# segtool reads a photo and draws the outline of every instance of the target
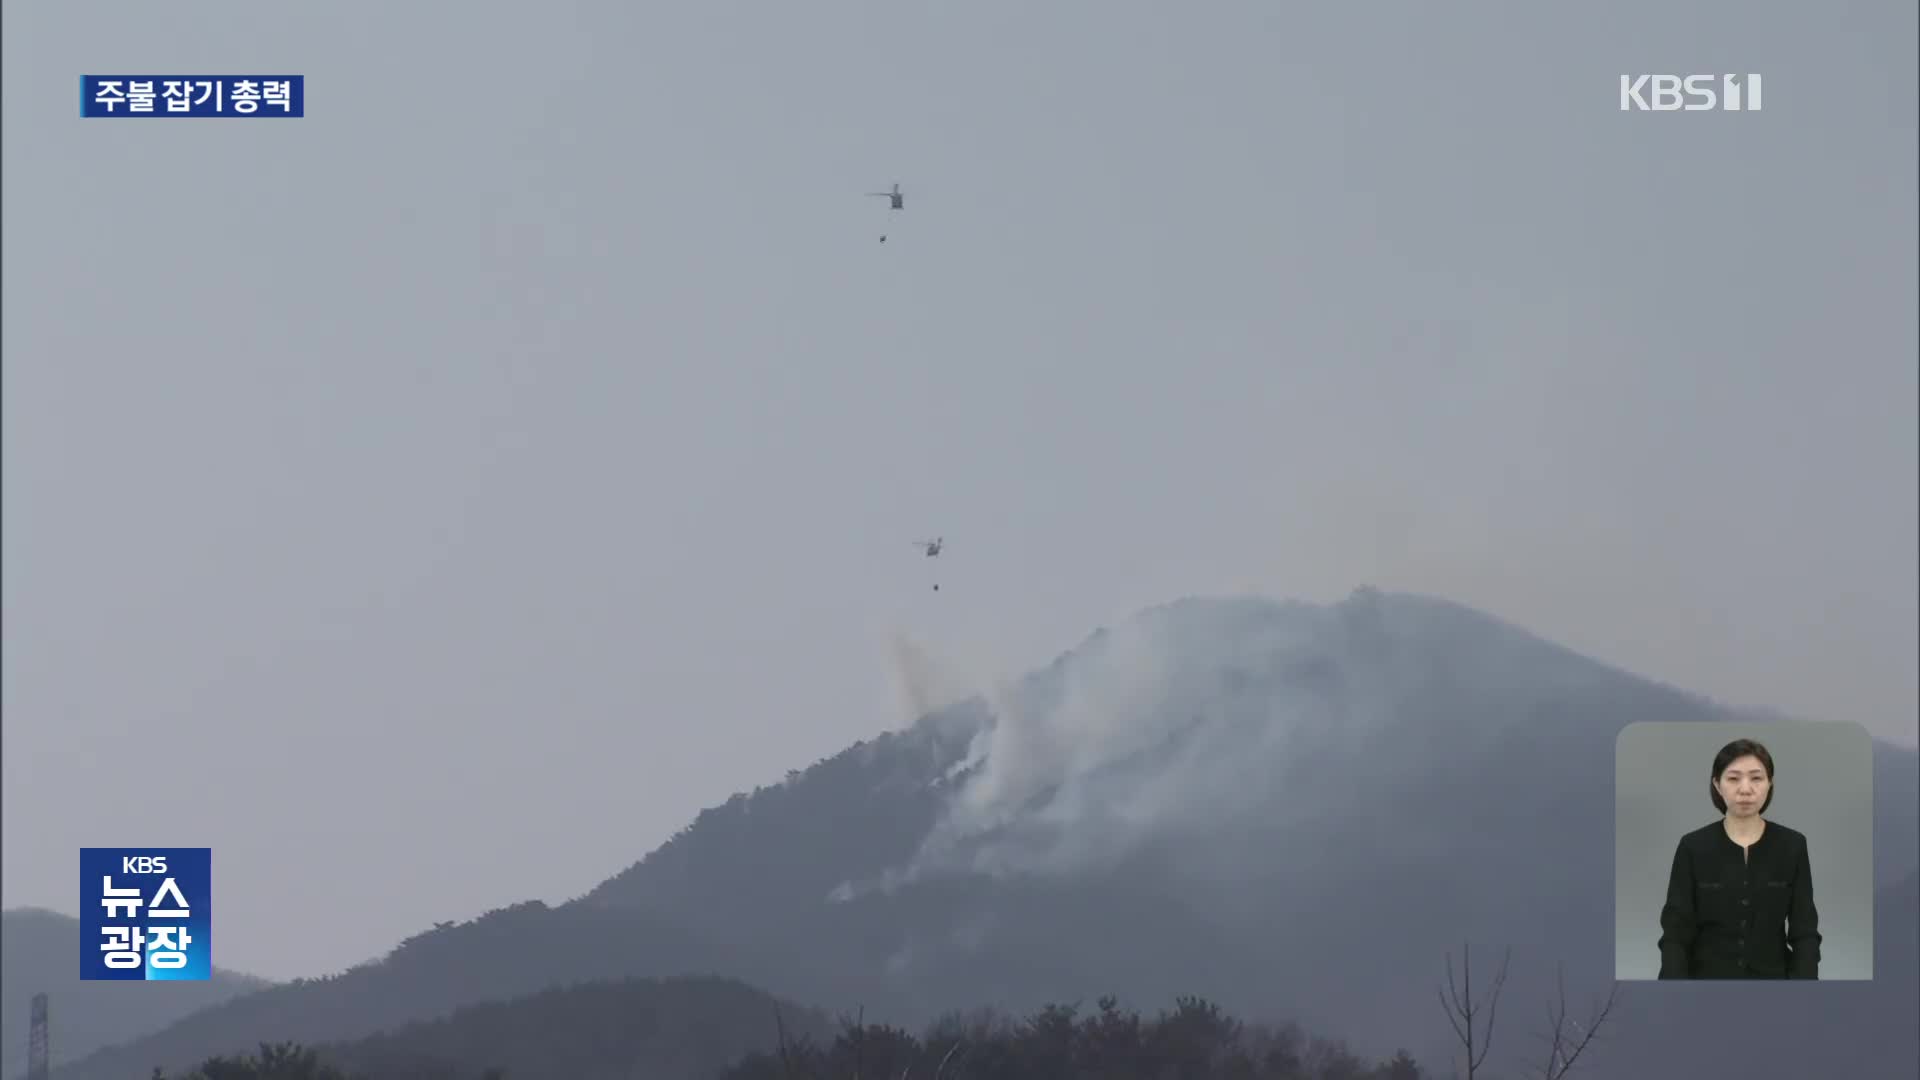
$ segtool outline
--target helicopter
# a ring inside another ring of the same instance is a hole
[[[915,545],[924,549],[925,557],[932,558],[939,556],[943,550],[944,538],[937,537],[931,540],[915,541]],[[933,591],[940,591],[940,586],[937,582],[932,585]]]
[[[885,197],[890,199],[890,210],[897,211],[904,209],[904,198],[899,185],[896,181],[890,192],[876,192],[866,193],[871,197]],[[887,242],[887,235],[883,233],[879,238],[879,242],[883,243]]]

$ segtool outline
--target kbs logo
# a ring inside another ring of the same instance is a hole
[[[80,979],[87,980],[170,981],[209,979],[211,974],[210,848],[81,848],[80,853]]]
[[[1762,76],[1758,73],[1743,75],[1620,75],[1620,111],[1707,111],[1711,110],[1756,112],[1762,109]]]

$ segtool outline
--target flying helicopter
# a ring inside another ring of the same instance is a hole
[[[930,540],[914,541],[915,545],[924,549],[925,557],[930,558],[938,557],[942,552],[945,539],[937,537]],[[939,591],[940,587],[937,582],[932,585],[933,591]]]
[[[876,192],[866,193],[871,197],[885,197],[890,199],[889,209],[893,211],[904,210],[904,198],[899,185],[896,181],[890,192]],[[887,235],[882,233],[879,238],[880,243],[886,243]]]

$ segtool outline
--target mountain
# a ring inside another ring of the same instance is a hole
[[[574,985],[504,1002],[465,1007],[446,1017],[349,1043],[318,1048],[318,1057],[350,1073],[377,1076],[480,1075],[493,1068],[516,1080],[622,1080],[637,1074],[667,1080],[713,1080],[730,1066],[755,1053],[776,1051],[782,1030],[789,1040],[831,1041],[837,1026],[825,1013],[782,1002],[731,979],[676,977],[663,979],[629,979]]]
[[[292,1041],[312,1046],[346,1043],[414,1022],[441,1018],[464,1006],[509,1001],[570,984],[614,980],[634,975],[726,972],[741,966],[730,947],[634,912],[568,908],[556,910],[536,901],[493,911],[467,923],[443,925],[404,941],[384,958],[322,979],[297,979],[186,1017],[159,1033],[54,1070],[54,1077],[146,1077],[156,1065],[178,1074],[212,1056],[249,1053],[262,1042]]]
[[[1733,722],[1745,714],[1597,663],[1488,616],[1444,601],[1364,590],[1330,608],[1239,598],[1179,601],[1101,634],[1020,687],[826,761],[795,783],[732,800],[586,898],[591,903],[697,914],[720,925],[769,927],[767,952],[804,942],[750,977],[779,991],[821,1001],[886,1000],[921,1016],[972,997],[1020,1008],[1117,989],[1138,1001],[1173,992],[1209,993],[1241,1015],[1279,1016],[1351,1036],[1366,1052],[1382,1053],[1414,1026],[1433,1033],[1426,1055],[1443,1053],[1450,1034],[1433,997],[1448,950],[1513,946],[1509,1001],[1535,1013],[1562,963],[1575,1000],[1611,980],[1614,740],[1626,724],[1643,720]],[[1916,753],[1879,743],[1874,749],[1876,884],[1887,887],[1916,866]],[[1663,987],[1626,987],[1610,1054],[1659,1071],[1660,1043],[1635,1045],[1625,1019]],[[1882,940],[1872,989],[1833,986],[1826,1001],[1898,991],[1897,973],[1915,968],[1913,949]],[[1915,905],[1893,893],[1879,910],[1914,919]]]
[[[51,1048],[56,1061],[76,1061],[99,1048],[156,1033],[193,1012],[269,986],[267,980],[217,969],[208,981],[147,984],[83,981],[78,978],[80,924],[76,918],[41,909],[24,908],[0,912],[0,1027],[6,1053],[5,1076],[25,1072],[31,999],[38,993],[48,993]]]
[[[1326,607],[1243,597],[1178,600],[1098,633],[1045,669],[952,706],[706,811],[660,848],[569,905],[532,905],[431,933],[338,979],[273,989],[203,1013],[151,1040],[59,1075],[84,1080],[250,1048],[258,1040],[332,1041],[582,979],[686,973],[724,973],[788,998],[916,1026],[949,1009],[990,1005],[1017,1010],[1115,993],[1132,1005],[1199,993],[1245,1018],[1295,1021],[1382,1057],[1403,1043],[1428,1062],[1445,1062],[1452,1034],[1433,992],[1470,942],[1479,986],[1496,949],[1513,950],[1502,1015],[1538,1016],[1562,966],[1573,1004],[1612,983],[1613,742],[1635,720],[1730,722],[1748,715],[1588,659],[1480,612],[1438,599],[1365,590]],[[1807,1052],[1784,1034],[1816,1021],[1854,1032],[1907,1003],[1916,950],[1891,929],[1877,941],[1874,983],[1698,992],[1666,985],[1626,985],[1599,1067],[1625,1075],[1667,1075],[1676,1055],[1710,1045],[1678,1024],[1727,1021],[1722,1002],[1742,1000],[1747,1080],[1809,1075],[1785,1067]],[[1919,917],[1909,888],[1920,830],[1914,750],[1874,745],[1875,872],[1881,920]],[[1874,1042],[1846,1075],[1919,1065],[1909,1039]],[[1526,1064],[1535,1046],[1522,1020],[1488,1061],[1503,1073]]]

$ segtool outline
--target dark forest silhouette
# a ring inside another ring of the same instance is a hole
[[[1315,1038],[1292,1026],[1269,1027],[1242,1023],[1201,998],[1183,998],[1156,1016],[1144,1017],[1106,997],[1088,1011],[1069,1005],[1049,1006],[1025,1019],[988,1011],[940,1021],[918,1036],[893,1026],[848,1021],[827,1039],[804,1034],[786,1037],[779,1012],[760,1019],[781,1034],[774,1049],[748,1052],[733,1063],[706,1072],[680,1071],[668,1060],[676,1051],[661,1047],[659,1058],[635,1060],[611,1051],[597,1057],[587,1049],[607,1042],[606,1034],[579,1030],[580,1016],[560,1013],[542,1018],[558,1038],[571,1027],[579,1052],[564,1060],[508,1068],[474,1060],[489,1052],[480,1045],[454,1059],[388,1048],[383,1065],[351,1065],[367,1055],[357,1047],[334,1051],[284,1044],[263,1045],[253,1056],[212,1058],[191,1072],[174,1076],[155,1069],[154,1080],[604,1080],[639,1075],[702,1080],[895,1080],[902,1077],[932,1080],[1175,1080],[1417,1080],[1428,1075],[1405,1052],[1386,1062],[1367,1062],[1336,1041]]]
[[[1417,1080],[1442,1076],[1483,1077],[1510,960],[1504,956],[1489,988],[1476,995],[1469,949],[1457,972],[1450,954],[1439,997],[1464,1051],[1446,1073],[1423,1067],[1404,1048],[1387,1060],[1368,1061],[1339,1040],[1316,1036],[1293,1024],[1269,1025],[1244,1023],[1203,997],[1186,996],[1148,1017],[1108,995],[1090,1007],[1054,1003],[1022,1018],[990,1009],[943,1017],[917,1036],[897,1026],[865,1022],[864,1009],[830,1027],[818,1011],[788,1008],[730,979],[627,980],[540,994],[521,1001],[463,1010],[453,1018],[344,1046],[313,1049],[293,1043],[264,1044],[250,1057],[218,1056],[175,1078],[156,1067],[152,1080],[601,1080],[642,1075],[667,1080],[1242,1080]],[[1563,996],[1551,1003],[1539,1079],[1562,1080],[1586,1058],[1611,1017],[1613,994],[1582,1021],[1572,1019]],[[773,1046],[753,1048],[766,1037],[770,1023]]]

